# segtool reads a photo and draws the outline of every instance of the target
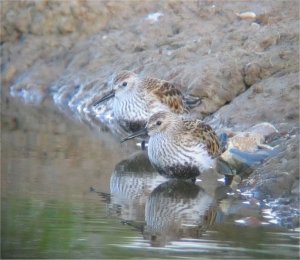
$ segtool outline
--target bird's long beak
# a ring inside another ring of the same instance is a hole
[[[115,96],[115,91],[113,90],[99,100],[94,103],[93,106],[97,106],[98,105],[104,101],[109,99]]]
[[[144,135],[148,134],[147,133],[147,128],[143,128],[143,129],[133,133],[133,134],[130,135],[122,139],[121,142],[122,143],[129,140],[134,138],[137,137]]]

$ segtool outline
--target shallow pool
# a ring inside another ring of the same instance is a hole
[[[213,175],[204,177],[195,184],[179,181],[169,181],[158,175],[151,166],[145,153],[132,142],[120,145],[119,140],[104,128],[95,130],[79,122],[72,121],[50,106],[43,107],[32,107],[8,101],[3,105],[1,121],[2,132],[1,193],[1,258],[187,258],[223,258],[233,259],[266,258],[298,258],[299,248],[299,231],[285,229],[279,225],[271,210],[261,202],[227,187]]]

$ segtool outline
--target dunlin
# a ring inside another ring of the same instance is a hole
[[[113,81],[112,91],[93,104],[96,106],[106,100],[113,98],[113,110],[114,116],[121,126],[130,131],[136,131],[141,129],[145,126],[151,115],[159,111],[170,111],[174,113],[181,114],[189,112],[189,108],[198,104],[199,102],[199,98],[191,97],[188,98],[183,96],[181,92],[171,83],[167,81],[159,79],[146,77],[142,78],[135,73],[130,71],[122,71],[116,75]]]
[[[194,179],[201,173],[216,166],[216,158],[221,154],[221,150],[218,138],[216,134],[210,126],[197,119],[195,120],[186,119],[182,116],[177,115],[171,112],[161,111],[151,116],[145,128],[130,135],[122,140],[122,142],[147,133],[150,137],[148,145],[148,153],[150,161],[157,171],[164,176],[171,178]]]

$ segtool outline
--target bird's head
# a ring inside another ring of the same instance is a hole
[[[181,117],[170,112],[165,111],[161,111],[152,115],[149,120],[146,126],[148,133],[149,136],[152,136],[156,134],[165,132],[169,129],[173,128],[176,124],[176,123],[179,119]]]
[[[120,72],[114,77],[113,84],[112,88],[115,93],[130,90],[130,89],[135,87],[139,80],[138,76],[136,73],[129,71],[125,70]]]
[[[121,143],[139,136],[144,136],[142,135],[148,134],[150,137],[156,134],[163,133],[176,128],[178,125],[180,128],[180,124],[181,120],[180,116],[170,112],[166,111],[161,111],[152,115],[148,121],[148,122],[145,128],[130,135],[123,139]]]
[[[101,103],[106,100],[110,99],[116,96],[122,95],[122,94],[131,90],[134,89],[139,81],[138,75],[136,73],[129,71],[125,70],[116,74],[114,78],[112,83],[112,87],[111,91],[99,100],[94,103],[94,107],[95,106]]]

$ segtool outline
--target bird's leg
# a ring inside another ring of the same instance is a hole
[[[141,143],[141,148],[144,152],[146,149],[146,142],[144,139]]]
[[[232,182],[234,176],[232,175],[225,175],[224,177],[225,181],[225,185],[227,186],[231,186],[230,185]]]

